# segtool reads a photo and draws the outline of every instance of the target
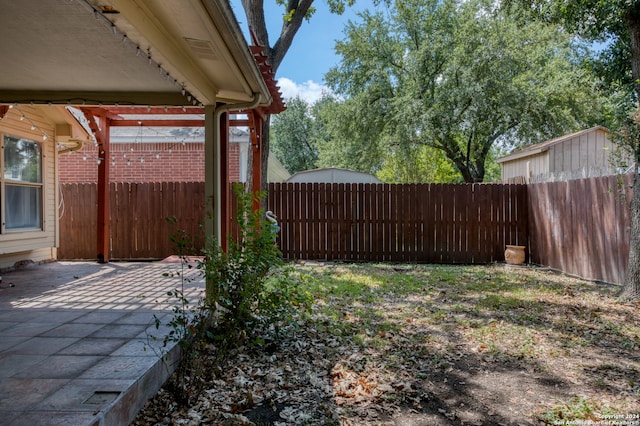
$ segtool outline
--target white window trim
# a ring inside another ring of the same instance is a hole
[[[45,205],[46,195],[46,177],[45,144],[34,139],[34,135],[14,130],[15,131],[0,131],[0,241],[17,240],[22,240],[38,238],[43,238],[47,237],[45,216],[47,212],[47,206]],[[5,136],[27,140],[40,145],[40,154],[41,182],[37,183],[21,182],[17,182],[5,179],[4,174],[5,169],[4,158],[4,150]],[[6,205],[5,198],[7,181],[8,183],[32,187],[38,187],[42,190],[40,192],[41,213],[41,228],[31,228],[9,229],[5,229],[6,219]]]

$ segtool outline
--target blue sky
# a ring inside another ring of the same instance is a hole
[[[323,76],[332,67],[338,64],[339,58],[334,51],[335,41],[343,38],[343,30],[346,23],[350,20],[358,20],[357,13],[372,6],[372,0],[356,0],[356,4],[352,7],[347,9],[343,15],[335,15],[330,13],[324,0],[315,0],[314,5],[318,9],[310,21],[304,21],[294,39],[293,43],[278,70],[276,76],[284,98],[293,97],[297,95],[311,102],[319,98],[324,88]],[[275,0],[265,0],[265,12],[271,45],[277,40],[282,24],[283,7],[276,5]],[[247,26],[245,15],[239,0],[232,0],[231,4],[242,29],[246,32]]]

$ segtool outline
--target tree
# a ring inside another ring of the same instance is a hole
[[[568,34],[559,26],[534,21],[519,25],[494,8],[491,1],[474,0],[461,3],[453,0],[397,0],[387,14],[361,13],[362,23],[348,23],[345,40],[337,43],[336,50],[342,57],[340,65],[329,72],[325,78],[332,89],[345,97],[345,108],[353,112],[341,116],[353,123],[342,125],[356,131],[360,146],[392,147],[396,152],[412,153],[412,146],[425,145],[442,151],[459,171],[466,182],[482,181],[485,176],[485,163],[494,144],[522,145],[552,137],[593,124],[594,99],[590,75],[578,65],[581,52]]]
[[[384,160],[381,168],[376,172],[376,176],[383,182],[388,183],[452,183],[460,181],[460,175],[451,162],[441,151],[426,145],[419,145],[410,148],[410,152],[404,152],[404,150],[397,152],[393,151],[385,153]]]
[[[310,113],[308,104],[302,99],[298,97],[287,100],[287,110],[274,117],[272,124],[272,152],[289,172],[293,174],[300,171],[312,169],[316,167],[318,153],[312,142],[314,127],[314,121]]]
[[[626,275],[620,295],[621,299],[634,300],[640,299],[640,180],[638,175],[640,160],[640,127],[637,122],[638,99],[640,99],[640,1],[634,0],[583,0],[568,2],[561,0],[508,0],[503,7],[525,21],[531,16],[545,22],[559,22],[569,30],[581,36],[594,41],[608,41],[609,45],[602,53],[596,67],[612,92],[626,88],[626,95],[621,109],[630,113],[620,122],[617,141],[631,155],[635,163],[630,210],[631,215],[630,248]],[[625,108],[630,102],[634,106]]]
[[[330,94],[313,104],[313,113],[316,128],[314,143],[318,150],[318,167],[341,167],[373,174],[380,169],[382,153],[376,140],[376,114],[364,116],[360,116],[360,120],[353,120],[349,118],[372,112],[371,110],[365,110],[355,103],[346,103],[339,101]],[[372,141],[367,144],[358,143],[360,141]]]
[[[343,113],[342,105],[328,94],[311,105],[298,97],[287,100],[287,110],[273,118],[271,128],[271,150],[287,169],[291,173],[318,167],[340,167],[376,174],[381,181],[389,183],[440,182],[458,182],[460,177],[455,168],[442,152],[427,146],[408,147],[411,152],[404,152],[404,147],[397,147],[398,151],[388,151],[375,157],[364,155],[371,149],[363,150],[355,144],[348,143],[350,139],[335,137],[346,132],[336,129],[335,124],[341,122],[335,118]]]
[[[448,182],[459,182],[461,178],[460,174],[443,152],[425,145],[405,146],[394,145],[385,146],[377,141],[376,137],[379,127],[373,124],[362,125],[363,120],[352,120],[348,117],[357,116],[366,112],[357,102],[345,103],[328,94],[312,105],[312,116],[314,124],[313,145],[318,149],[318,167],[340,167],[374,174],[385,183]],[[374,123],[379,119],[376,110],[368,109],[371,115],[366,118],[367,123]],[[366,144],[359,143],[360,141],[370,141]]]
[[[295,36],[305,19],[310,19],[315,11],[313,4],[314,0],[276,0],[277,4],[283,7],[283,18],[281,30],[275,43],[271,45],[266,23],[264,9],[264,0],[242,0],[242,5],[250,28],[256,36],[258,42],[265,47],[268,61],[275,75],[281,63],[293,42]],[[266,186],[267,178],[268,158],[270,142],[270,116],[266,115],[262,130],[262,183]],[[326,0],[331,13],[342,14],[345,7],[353,5],[356,0]]]

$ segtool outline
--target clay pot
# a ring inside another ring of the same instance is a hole
[[[508,264],[517,265],[524,263],[525,257],[525,246],[506,245],[505,255],[505,259]]]

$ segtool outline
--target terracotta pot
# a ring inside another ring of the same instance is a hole
[[[508,264],[519,265],[523,263],[525,259],[525,246],[506,245],[505,255],[505,259]]]

